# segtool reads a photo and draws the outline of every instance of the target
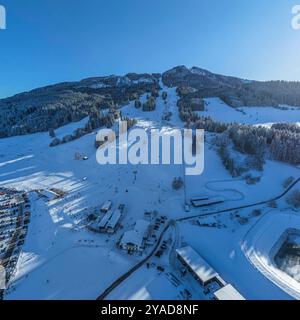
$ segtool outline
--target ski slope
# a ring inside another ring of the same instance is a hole
[[[179,165],[113,165],[101,166],[96,162],[95,133],[91,133],[77,140],[52,148],[48,147],[52,139],[47,132],[38,134],[0,139],[0,185],[7,186],[30,192],[32,207],[32,220],[30,224],[28,234],[9,289],[6,293],[5,299],[94,299],[116,279],[138,262],[142,257],[128,255],[117,248],[116,244],[124,232],[132,229],[136,220],[142,218],[145,210],[155,210],[171,219],[199,213],[193,208],[190,213],[184,211],[185,196],[184,189],[176,191],[172,189],[173,178],[182,176],[184,167]],[[231,228],[232,221],[225,217],[222,223],[230,226],[226,229],[201,229],[185,222],[180,225],[182,238],[196,248],[221,274],[225,274],[224,278],[235,285],[245,297],[262,299],[267,298],[290,298],[287,294],[256,271],[241,251],[240,244],[249,226]],[[205,149],[205,169],[201,176],[186,177],[186,193],[187,199],[210,192],[222,195],[227,201],[219,207],[231,207],[255,201],[264,200],[282,192],[282,182],[290,176],[297,176],[300,169],[281,163],[268,161],[259,183],[249,187],[244,181],[233,180],[223,166],[215,150],[207,143]],[[163,86],[162,90],[169,92],[166,105],[160,96],[157,100],[157,109],[152,112],[144,112],[140,109],[136,109],[133,102],[121,108],[123,116],[135,117],[138,121],[136,127],[148,131],[152,128],[160,129],[166,134],[171,134],[175,128],[182,128],[183,124],[178,115],[176,88],[168,88]],[[210,115],[216,120],[232,122],[233,121],[253,124],[300,120],[298,110],[283,111],[272,108],[244,108],[246,115],[227,106],[216,99],[209,99],[207,110],[200,115]],[[84,226],[84,217],[98,208],[108,199],[112,199],[115,206],[123,202],[126,206],[126,214],[122,223],[123,229],[111,236],[89,232]],[[148,283],[144,283],[140,274],[129,279],[113,297],[128,298],[170,299],[178,296],[177,291],[160,292],[158,288],[163,287],[168,288],[170,282],[163,277],[159,277],[150,270]],[[34,190],[52,188],[63,190],[67,195],[62,199],[47,201],[39,198]],[[70,124],[56,130],[56,135],[60,138],[84,126],[88,119],[86,118],[79,122]],[[74,156],[77,152],[89,158],[85,161],[76,161]],[[172,112],[171,121],[162,120],[162,115],[167,112]],[[236,190],[244,196],[238,198]],[[237,265],[241,271],[236,273]],[[129,292],[126,285],[132,288]]]
[[[234,108],[229,106],[220,99],[218,98],[209,98],[205,100],[206,104],[205,111],[201,112],[196,112],[201,116],[208,116],[218,121],[228,123],[235,122],[245,124],[258,125],[271,124],[281,122],[288,122],[292,123],[300,121],[300,108],[292,107],[288,107],[288,110],[283,110],[278,108],[270,107],[248,107]]]
[[[135,256],[131,257],[117,248],[116,243],[125,231],[132,229],[136,220],[143,217],[145,210],[157,210],[162,214],[176,213],[183,214],[183,191],[173,192],[172,187],[173,178],[182,174],[182,167],[175,165],[138,166],[128,165],[109,165],[105,168],[97,163],[94,143],[96,135],[92,133],[69,143],[50,148],[51,139],[46,132],[31,135],[0,139],[0,184],[31,192],[32,207],[32,217],[27,238],[17,265],[16,271],[11,281],[11,287],[6,293],[6,299],[94,299],[115,279],[137,262],[140,258]],[[98,208],[108,199],[113,199],[114,207],[123,202],[126,206],[126,213],[122,223],[124,229],[111,236],[89,233],[82,224],[84,217]],[[146,113],[137,110],[131,105],[123,107],[125,114],[139,117],[137,127],[148,129],[152,127],[162,129],[167,133],[173,128],[160,119],[168,106],[176,112],[177,96],[172,88],[167,106],[163,103],[162,99],[158,98],[156,112]],[[63,190],[67,194],[63,199],[48,201],[38,198],[34,190],[52,188]],[[87,118],[82,121],[68,125],[56,130],[56,134],[61,138],[86,124]],[[77,161],[74,156],[76,152],[88,157],[88,161]],[[173,121],[180,121],[175,113]]]

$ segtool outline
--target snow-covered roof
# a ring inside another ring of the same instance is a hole
[[[107,227],[110,228],[114,229],[119,221],[121,217],[121,212],[118,210],[116,210],[112,215],[109,220],[107,224]]]
[[[113,203],[109,200],[107,201],[102,205],[101,210],[106,210],[107,211],[111,208],[112,204]]]
[[[207,206],[209,205],[221,203],[225,201],[224,198],[215,196],[217,197],[209,197],[208,199],[204,198],[199,198],[191,199],[192,205],[196,207]]]
[[[177,254],[181,257],[184,261],[193,271],[199,278],[203,283],[204,283],[218,276],[218,275],[214,269],[190,246],[187,246],[182,248],[176,249]]]
[[[215,292],[214,295],[217,299],[218,300],[246,300],[231,284],[227,284],[227,285]]]
[[[141,220],[137,220],[137,221],[133,230],[132,230],[125,232],[120,242],[121,245],[131,244],[135,245],[139,247],[142,245],[144,236],[148,229],[150,224],[148,221],[140,219]]]
[[[142,219],[138,219],[140,220],[137,220],[135,225],[134,230],[135,231],[143,237],[148,229],[150,224],[148,221]]]
[[[112,215],[112,212],[107,213],[100,221],[98,225],[99,227],[100,228],[104,228],[108,222]]]
[[[139,247],[141,246],[143,241],[143,237],[141,237],[138,233],[133,230],[131,230],[126,232],[125,232],[121,239],[120,244],[120,245],[124,245],[129,244],[135,245]]]
[[[39,193],[44,196],[50,200],[52,200],[57,196],[53,191],[45,189],[46,190],[40,190]]]
[[[13,208],[25,202],[22,196],[18,194],[14,194],[16,195],[1,195],[0,200],[0,210],[4,210],[6,209]]]

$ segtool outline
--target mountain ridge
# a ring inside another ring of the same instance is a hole
[[[300,106],[300,82],[274,81],[263,82],[218,74],[195,66],[190,68],[182,65],[168,70],[163,73],[128,73],[122,76],[115,75],[84,78],[79,81],[63,82],[38,88],[0,100],[0,137],[5,137],[45,131],[61,126],[74,121],[78,121],[85,117],[98,112],[102,109],[117,108],[139,98],[143,94],[157,92],[160,88],[160,82],[169,87],[178,87],[178,93],[181,99],[188,101],[195,98],[200,99],[211,97],[218,97],[232,107],[251,106],[277,106],[281,105]]]

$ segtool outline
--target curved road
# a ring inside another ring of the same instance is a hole
[[[242,206],[235,207],[233,208],[225,209],[209,213],[204,214],[200,214],[192,216],[181,218],[180,218],[175,221],[182,221],[189,220],[195,218],[208,216],[232,211],[237,210],[253,207],[259,205],[266,204],[272,201],[276,201],[284,197],[294,186],[300,182],[300,178],[298,178],[282,193],[278,196],[270,199],[268,200],[257,202],[255,203]]]
[[[228,199],[228,198],[225,200],[234,201],[240,201],[245,199],[245,195],[243,193],[236,189],[231,188],[227,188],[221,189],[223,188],[218,188],[210,187],[211,184],[227,182],[232,182],[245,180],[242,178],[238,179],[232,180],[216,180],[205,183],[205,188],[211,191],[216,192],[230,192],[239,194],[241,196],[237,199],[238,198],[232,199]]]
[[[154,248],[148,256],[142,260],[127,272],[112,283],[96,300],[103,300],[120,284],[128,278],[132,274],[145,264],[154,254],[158,248],[166,232],[173,223],[174,225],[174,221],[171,220],[165,227],[162,232]]]
[[[300,182],[300,178],[298,178],[283,192],[279,195],[271,199],[264,201],[257,202],[255,203],[237,207],[226,209],[221,210],[204,214],[200,214],[182,218],[179,218],[175,220],[171,220],[166,226],[162,232],[154,248],[148,256],[142,260],[127,272],[111,284],[96,300],[103,300],[119,285],[124,281],[131,275],[146,263],[154,254],[158,248],[165,234],[169,227],[175,223],[192,219],[200,217],[208,216],[232,211],[237,210],[248,208],[268,203],[272,201],[276,201],[282,198],[292,189]]]

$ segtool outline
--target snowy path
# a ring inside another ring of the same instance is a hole
[[[228,198],[227,196],[227,200],[232,201],[237,201],[244,200],[245,198],[245,194],[240,191],[234,188],[226,188],[211,186],[213,183],[213,185],[223,183],[233,183],[236,181],[242,181],[245,179],[241,178],[240,179],[236,179],[220,180],[216,180],[207,182],[205,185],[206,188],[211,191],[223,192],[232,194],[236,194],[240,197]]]
[[[282,198],[300,182],[300,178],[298,178],[283,192],[279,195],[270,199],[261,201],[232,208],[229,208],[208,213],[193,215],[194,216],[185,217],[177,219],[177,221],[184,221],[193,219],[201,217],[209,216],[217,214],[225,213],[233,211],[237,211],[243,209],[254,207],[261,205],[267,204],[272,201],[276,201]]]

